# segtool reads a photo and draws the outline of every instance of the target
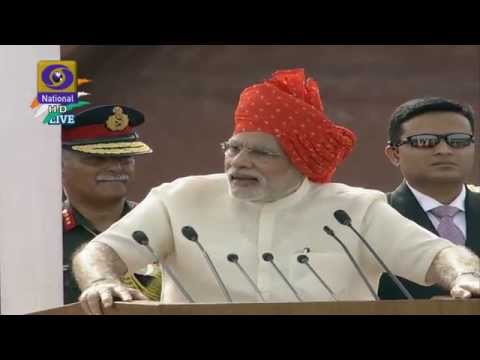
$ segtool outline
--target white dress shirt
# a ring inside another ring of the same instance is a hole
[[[407,182],[406,183],[410,189],[419,203],[422,208],[427,214],[430,220],[437,230],[439,223],[439,219],[434,215],[430,211],[440,206],[444,205],[433,198],[427,195],[422,193],[414,188]],[[462,190],[458,196],[448,205],[454,207],[458,208],[460,211],[453,218],[454,223],[459,227],[463,234],[466,240],[466,220],[465,207],[466,189],[463,185]]]

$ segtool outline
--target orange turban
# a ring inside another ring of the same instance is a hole
[[[276,137],[285,153],[296,168],[313,182],[324,183],[330,181],[337,167],[350,153],[356,140],[355,134],[346,128],[336,125],[328,119],[324,111],[317,83],[311,77],[305,81],[304,69],[279,70],[273,74],[271,79],[247,88],[241,93],[239,103],[235,112],[235,127],[234,134],[245,132],[263,132],[268,133]]]

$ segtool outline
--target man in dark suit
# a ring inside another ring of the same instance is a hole
[[[475,151],[474,132],[475,118],[470,106],[441,98],[422,98],[408,101],[396,109],[390,118],[389,140],[385,153],[392,164],[400,169],[405,181],[395,190],[387,195],[389,203],[404,216],[430,231],[459,245],[463,245],[480,256],[480,193],[478,187],[465,185],[473,167]],[[437,286],[425,287],[404,279],[399,278],[415,299],[427,299],[437,296],[448,296],[448,293]],[[403,294],[386,274],[382,274],[379,284],[378,294],[381,299],[404,299]]]

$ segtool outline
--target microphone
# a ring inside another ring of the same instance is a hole
[[[361,269],[345,245],[336,235],[333,230],[328,227],[329,226],[324,226],[323,230],[330,236],[334,238],[341,246],[344,250],[353,264],[359,274],[368,288],[375,300],[379,300],[379,298],[373,288],[369,282]]]
[[[196,231],[190,226],[184,226],[182,229],[182,234],[189,240],[197,244],[207,262],[207,263],[215,278],[224,295],[228,302],[232,303],[232,299],[223,281],[222,280],[208,254],[198,240],[198,235]]]
[[[297,257],[297,261],[302,264],[306,265],[307,267],[315,276],[325,288],[329,293],[334,300],[338,301],[334,293],[331,289],[325,282],[312,267],[309,263],[309,259],[307,255],[303,254],[302,254]]]
[[[234,254],[230,254],[226,257],[228,261],[235,264],[236,265],[247,280],[254,289],[258,296],[261,298],[262,302],[266,302],[261,293],[261,292],[243,268],[238,261],[239,259],[238,255]]]
[[[146,247],[156,259],[156,262],[160,264],[160,257],[156,256],[153,250],[149,244],[149,240],[146,234],[142,231],[136,231],[132,232],[132,238],[138,243]],[[162,263],[162,266],[166,273],[171,277],[173,281],[182,293],[189,303],[194,303],[194,301],[190,295],[185,289],[177,278],[173,273],[166,263]]]
[[[409,292],[394,274],[390,270],[362,235],[352,226],[352,222],[350,216],[343,210],[338,210],[334,212],[334,216],[339,223],[346,226],[350,228],[365,245],[370,252],[375,258],[386,272],[407,299],[413,300],[412,296]]]
[[[273,254],[267,252],[262,255],[263,260],[267,262],[270,262],[275,269],[281,277],[283,280],[288,286],[295,296],[299,302],[303,301],[298,294],[291,284],[276,265],[274,262],[274,258]]]

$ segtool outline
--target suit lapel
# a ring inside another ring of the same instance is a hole
[[[476,253],[478,255],[480,255],[480,193],[476,193],[471,191],[467,189],[467,192],[465,202],[466,217],[467,231],[467,235],[466,246]]]
[[[425,212],[417,200],[412,192],[408,187],[404,181],[394,192],[392,192],[389,198],[390,205],[398,211],[405,217],[415,222],[419,225],[428,230],[432,232],[438,236],[438,233]]]
[[[387,195],[388,200],[391,206],[397,210],[400,214],[409,219],[438,236],[437,232],[427,215],[404,181],[395,191]],[[438,295],[448,296],[448,293],[437,285],[426,287],[417,284],[408,280],[401,278],[401,281],[415,299],[429,299]],[[399,291],[394,283],[383,274],[380,283],[378,292],[382,299],[403,299],[404,297]]]

